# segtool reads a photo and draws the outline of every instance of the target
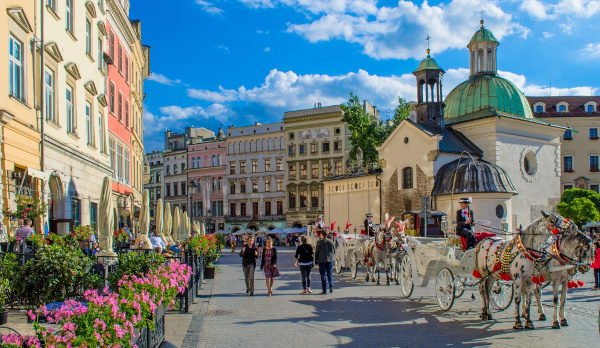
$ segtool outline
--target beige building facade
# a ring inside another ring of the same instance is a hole
[[[324,195],[322,179],[344,175],[349,151],[347,141],[349,134],[346,125],[342,120],[343,114],[340,106],[336,105],[310,109],[286,112],[283,121],[285,125],[286,157],[286,175],[287,179],[286,194],[286,222],[288,227],[302,227],[308,225],[314,225],[318,216],[324,213]]]
[[[561,174],[560,191],[573,188],[589,189],[599,193],[600,179],[599,163],[600,149],[599,129],[600,125],[600,113],[598,107],[600,103],[600,96],[584,96],[558,97],[528,97],[529,102],[532,107],[532,111],[537,118],[568,128],[561,138]]]
[[[14,210],[16,206],[14,200],[17,193],[22,195],[40,197],[40,192],[43,176],[36,175],[34,170],[39,171],[40,167],[40,143],[41,139],[39,123],[37,117],[39,113],[37,100],[39,92],[36,88],[35,79],[39,70],[36,70],[36,60],[30,43],[34,40],[35,14],[36,7],[34,2],[10,1],[3,3],[3,10],[0,16],[0,26],[3,30],[0,39],[2,58],[0,62],[0,69],[4,72],[3,87],[0,96],[0,143],[1,149],[0,156],[1,160],[0,183],[0,214],[2,223],[6,226],[10,226],[8,219],[3,215],[4,209],[8,208]],[[41,228],[40,221],[36,225],[36,231]]]

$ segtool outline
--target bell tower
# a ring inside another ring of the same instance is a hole
[[[470,77],[483,74],[492,75],[497,75],[497,48],[499,43],[491,31],[484,27],[484,22],[483,18],[480,22],[481,26],[479,30],[475,32],[471,40],[467,46],[470,56]]]
[[[445,72],[430,55],[430,50],[428,47],[427,52],[427,58],[422,61],[417,69],[412,73],[415,75],[417,84],[417,103],[416,107],[417,123],[423,125],[430,130],[434,132],[441,133],[444,127],[443,114],[444,106],[442,92],[442,77]],[[427,35],[427,42],[431,38]]]

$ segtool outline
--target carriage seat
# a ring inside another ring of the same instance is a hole
[[[478,243],[482,240],[489,237],[493,237],[497,235],[495,233],[485,232],[476,232],[475,234],[477,239],[477,243]],[[459,236],[461,240],[461,244],[464,252],[465,251],[467,250],[466,244],[466,240],[463,236]]]

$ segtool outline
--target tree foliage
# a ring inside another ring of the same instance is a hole
[[[380,146],[401,122],[410,116],[410,105],[403,99],[398,96],[398,105],[394,111],[394,116],[391,122],[384,122],[375,118],[364,110],[359,97],[350,91],[350,97],[346,105],[342,104],[340,106],[344,114],[342,121],[346,122],[351,133],[350,140],[351,149],[349,155],[351,162],[356,164],[356,155],[359,148],[363,150],[364,166],[378,161],[378,154],[376,147]]]
[[[580,228],[586,223],[590,221],[597,221],[600,217],[600,215],[598,211],[595,207],[593,202],[589,199],[584,197],[575,198],[569,203],[562,202],[557,205],[557,210],[560,214],[576,223],[579,228]]]
[[[586,198],[590,200],[595,206],[596,210],[600,211],[600,194],[597,193],[591,190],[587,190],[576,188],[564,190],[561,196],[561,201],[568,204],[572,202],[576,198]]]

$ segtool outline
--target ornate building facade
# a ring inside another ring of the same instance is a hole
[[[254,126],[242,127],[231,127],[227,129],[227,179],[226,183],[228,191],[227,199],[228,213],[225,217],[225,230],[234,232],[241,229],[249,229],[258,230],[262,228],[270,229],[277,228],[286,229],[285,202],[285,189],[286,185],[285,170],[285,128],[283,123],[261,124],[257,122]]]

